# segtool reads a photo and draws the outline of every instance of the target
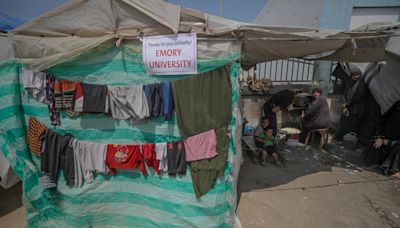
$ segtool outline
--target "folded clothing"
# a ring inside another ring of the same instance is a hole
[[[147,172],[144,164],[144,160],[142,155],[140,152],[140,145],[129,145],[109,144],[107,145],[106,160],[106,164],[108,167],[111,174],[114,175],[116,174],[115,169],[134,169],[139,168],[144,176],[146,176]]]

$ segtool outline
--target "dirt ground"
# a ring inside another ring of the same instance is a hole
[[[309,146],[288,147],[283,145],[280,149],[284,167],[279,167],[271,163],[266,166],[261,166],[253,162],[249,154],[244,152],[244,162],[239,176],[238,191],[239,202],[237,212],[243,227],[277,227],[281,228],[290,227],[353,227],[367,228],[392,227],[400,227],[400,181],[391,180],[384,176],[376,169],[368,169],[362,166],[360,156],[363,150],[359,149],[352,151],[346,150],[341,144],[330,144],[326,150],[319,150]]]
[[[400,181],[390,180],[374,169],[368,169],[362,166],[360,158],[361,150],[348,151],[339,144],[332,144],[325,150],[319,150],[312,147],[301,146],[295,147],[282,146],[279,151],[284,167],[278,167],[270,162],[265,166],[254,163],[248,153],[244,152],[244,162],[240,173],[238,187],[238,204],[237,213],[243,227],[267,227],[274,228],[297,227],[301,228],[326,227],[376,228],[385,227],[395,228],[400,226]],[[21,183],[10,189],[6,190],[0,188],[0,227],[12,227],[19,228],[25,225],[25,217],[21,201]]]

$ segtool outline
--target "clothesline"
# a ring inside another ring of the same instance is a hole
[[[232,97],[231,84],[229,76],[229,64],[198,75],[168,82],[168,91],[172,95],[166,97],[170,108],[175,107],[177,123],[179,129],[183,136],[188,137],[185,141],[169,142],[167,149],[167,160],[171,159],[171,164],[168,160],[168,172],[179,173],[187,173],[179,171],[189,167],[196,197],[201,197],[213,188],[218,178],[223,176],[228,155],[229,143],[229,122],[231,117]],[[54,188],[56,182],[54,177],[58,177],[58,171],[62,169],[68,186],[74,186],[76,182],[81,182],[74,175],[79,172],[74,167],[83,167],[85,157],[79,156],[86,153],[76,151],[100,151],[92,147],[106,144],[99,144],[82,141],[74,141],[72,134],[60,135],[44,127],[43,133],[28,135],[28,141],[34,139],[41,142],[42,137],[46,138],[43,144],[45,148],[40,143],[38,154],[40,154],[43,175],[41,179],[46,186]],[[104,171],[104,162],[107,158],[108,149],[115,150],[110,152],[111,166],[105,165],[109,169],[118,168],[126,169],[141,168],[146,162],[142,155],[143,145],[126,145],[122,148],[113,148],[113,144],[107,144],[105,151],[106,157],[100,160],[97,152],[97,163],[89,163],[92,167],[96,164],[101,164],[100,168],[88,168],[86,173],[91,174]],[[35,96],[37,100],[43,99],[48,105],[50,110],[57,112],[54,91],[54,85],[59,86],[63,91],[70,92],[72,81],[65,81],[57,85],[55,77],[39,73],[41,79],[38,84],[42,90],[35,88],[36,80],[28,81],[32,86],[27,88],[28,92]],[[99,94],[107,96],[103,91],[109,87],[94,88],[89,94],[82,89],[82,98],[89,97],[91,107],[103,113],[107,104],[107,100],[100,105],[96,104]],[[74,151],[69,144],[70,141],[75,142],[83,142],[85,149],[75,149],[75,157],[80,158],[74,160]],[[129,166],[118,167],[122,159],[128,159]],[[58,104],[65,105],[64,101],[69,102],[69,97],[60,96],[64,99],[58,100]],[[85,108],[85,99],[75,98],[75,103],[82,103]],[[58,168],[47,162],[57,160]],[[127,157],[121,151],[127,151],[131,154]],[[81,83],[82,87],[92,85]],[[185,147],[185,152],[180,150]],[[154,157],[155,152],[150,152]],[[82,178],[82,173],[77,175]],[[189,166],[184,162],[190,162]],[[60,95],[71,95],[66,93]],[[26,77],[21,77],[23,81]],[[113,101],[109,99],[111,105]],[[114,168],[112,164],[117,164]],[[74,166],[76,161],[78,165]],[[121,97],[126,100],[125,96]]]
[[[49,109],[50,119],[53,125],[61,125],[59,111],[66,111],[71,118],[75,118],[82,113],[103,113],[111,116],[116,119],[119,119],[135,121],[164,116],[166,120],[171,120],[174,109],[172,88],[169,79],[163,82],[144,85],[119,86],[90,84],[65,80],[58,80],[53,76],[45,74],[41,72],[34,72],[30,70],[22,69],[22,80],[27,91],[38,101],[48,104]]]
[[[47,128],[35,118],[30,116],[28,130],[28,144],[30,151],[36,155],[41,157],[41,169],[42,173],[41,182],[46,188],[56,188],[58,177],[58,171],[63,170],[65,179],[69,187],[81,187],[84,181],[91,184],[94,180],[94,174],[97,173],[116,175],[115,169],[133,170],[139,168],[143,175],[147,176],[147,171],[145,166],[153,168],[159,175],[160,171],[167,172],[169,176],[186,175],[187,163],[212,158],[217,156],[216,146],[218,141],[214,129],[189,137],[185,140],[157,143],[151,143],[126,145],[97,143],[75,139],[71,134],[61,135]]]

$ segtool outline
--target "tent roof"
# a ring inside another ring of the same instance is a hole
[[[106,0],[102,1],[90,0],[74,0],[44,15],[13,30],[10,35],[14,44],[15,56],[30,64],[34,68],[40,70],[59,63],[88,50],[102,43],[120,38],[138,40],[143,36],[157,35],[184,32],[196,32],[201,39],[214,40],[236,40],[242,42],[242,66],[246,69],[260,62],[291,57],[302,57],[330,51],[335,53],[323,58],[356,62],[365,61],[379,61],[385,59],[385,47],[393,33],[399,30],[399,26],[392,26],[368,27],[363,30],[349,32],[334,30],[318,30],[314,28],[265,26],[239,22],[211,15],[158,0]],[[393,46],[398,46],[395,39]]]

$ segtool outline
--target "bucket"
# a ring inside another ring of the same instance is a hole
[[[286,137],[286,145],[291,146],[297,146],[299,141],[299,134],[297,133],[293,134],[287,134]]]

